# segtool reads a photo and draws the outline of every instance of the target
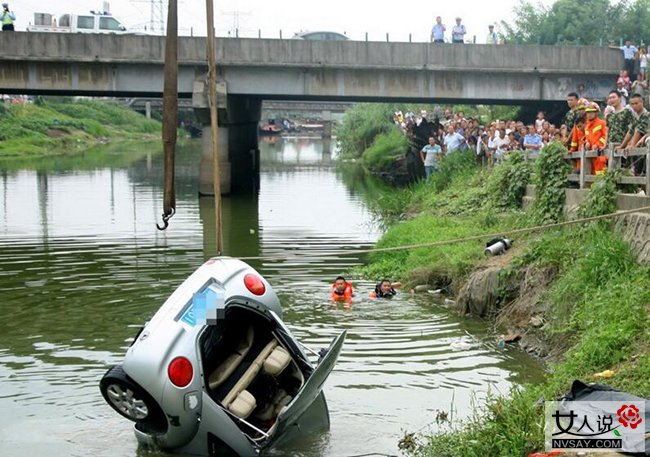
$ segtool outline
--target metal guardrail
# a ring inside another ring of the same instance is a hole
[[[567,179],[572,182],[578,182],[581,189],[585,188],[587,184],[595,181],[599,177],[592,173],[590,159],[605,154],[608,158],[608,170],[611,171],[622,168],[622,159],[640,160],[645,157],[645,174],[638,176],[622,176],[616,181],[620,184],[628,184],[644,186],[646,195],[650,195],[650,148],[646,147],[642,148],[635,148],[627,150],[606,149],[600,154],[596,151],[582,151],[566,154],[565,159],[573,161],[577,159],[580,160],[580,172],[570,174]]]

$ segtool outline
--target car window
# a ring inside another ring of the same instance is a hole
[[[93,29],[94,27],[94,17],[92,16],[78,16],[77,28],[80,29]]]
[[[100,17],[99,29],[104,30],[109,30],[120,31],[121,29],[121,25],[115,18],[111,17]]]
[[[59,26],[64,27],[69,27],[70,25],[70,15],[68,14],[64,14],[66,15],[62,15],[59,20]]]

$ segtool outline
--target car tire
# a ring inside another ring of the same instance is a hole
[[[109,405],[122,416],[137,423],[150,425],[158,429],[165,424],[165,416],[155,400],[143,389],[134,382],[124,371],[120,364],[111,368],[104,376],[100,382],[100,390],[104,398]]]

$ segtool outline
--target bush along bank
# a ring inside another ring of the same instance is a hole
[[[459,311],[490,317],[501,332],[517,334],[524,348],[547,358],[549,375],[544,383],[519,387],[503,397],[491,396],[469,419],[456,423],[440,422],[438,434],[408,440],[408,453],[421,456],[524,456],[543,449],[543,399],[553,400],[568,391],[574,378],[589,382],[598,381],[645,398],[650,397],[650,267],[640,265],[628,246],[612,228],[612,222],[600,222],[548,230],[515,239],[515,247],[505,255],[486,259],[482,255],[484,245],[477,241],[439,247],[373,254],[364,273],[377,277],[390,276],[416,283],[427,282],[437,287],[446,286],[451,293],[457,294]],[[565,149],[558,143],[547,146],[532,167],[517,153],[492,171],[473,167],[447,171],[449,176],[396,191],[394,199],[400,199],[406,220],[398,223],[380,240],[379,247],[426,242],[501,231],[563,220],[564,216],[561,190],[566,184],[566,167],[560,158]],[[611,212],[614,204],[613,176],[605,175],[593,188],[578,214],[595,215]],[[535,182],[538,197],[528,212],[521,211],[521,198],[528,182]],[[452,154],[446,160],[461,161]]]
[[[75,102],[60,100],[60,101],[38,98],[35,103],[30,103],[11,105],[0,105],[0,158],[27,158],[71,154],[96,144],[116,141],[160,139],[161,122],[148,119],[138,113],[108,101],[83,100]]]

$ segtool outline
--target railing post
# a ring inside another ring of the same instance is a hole
[[[580,170],[579,185],[580,189],[584,189],[585,187],[585,180],[586,176],[585,169],[586,162],[585,157],[585,150],[583,146],[580,150]]]
[[[282,39],[282,31],[280,28],[279,34],[279,38]]]
[[[389,42],[389,33],[386,33],[386,41]]]
[[[365,32],[365,41],[368,42],[368,32]]]
[[[614,153],[614,149],[615,148],[611,147],[607,149],[608,165],[608,172],[612,172],[616,169],[614,161],[615,161]]]
[[[412,35],[413,34],[409,33],[409,43],[413,42],[412,41]]]
[[[645,169],[646,175],[646,187],[645,191],[647,196],[650,196],[650,148],[649,146],[646,150],[645,161],[646,159],[646,171]]]
[[[235,30],[235,37],[238,38],[239,38],[239,30],[237,27]]]
[[[261,39],[261,29],[258,29],[258,39]]]

